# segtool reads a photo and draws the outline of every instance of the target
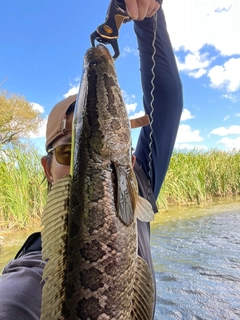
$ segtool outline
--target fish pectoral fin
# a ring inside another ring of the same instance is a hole
[[[152,206],[150,202],[144,198],[140,196],[138,196],[136,207],[136,217],[140,220],[144,222],[150,222],[154,220],[154,212],[152,208]]]
[[[132,167],[128,166],[124,166],[114,162],[114,167],[116,171],[117,185],[117,198],[116,205],[117,213],[119,217],[124,224],[128,226],[133,222],[136,203],[137,197],[137,188],[136,181]]]
[[[154,302],[154,295],[155,291],[154,286],[154,281],[152,273],[146,262],[142,258],[138,256],[136,260],[135,276],[134,283],[131,316],[131,320],[151,320],[153,316]]]

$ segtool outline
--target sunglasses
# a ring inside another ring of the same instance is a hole
[[[71,143],[67,143],[69,144],[65,144],[59,145],[53,148],[51,148],[46,152],[51,153],[55,152],[55,156],[56,160],[59,164],[70,166],[71,160]]]

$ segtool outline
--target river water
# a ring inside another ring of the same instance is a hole
[[[157,289],[157,297],[156,320],[171,320],[175,319],[192,320],[236,320],[240,318],[240,200],[233,203],[216,204],[203,208],[194,208],[171,211],[163,216],[157,216],[155,221],[152,225],[152,251],[156,273]]]
[[[151,244],[156,274],[157,288],[157,303],[155,320],[173,320],[177,319],[190,320],[236,320],[240,318],[240,198],[236,201],[217,203],[201,208],[194,207],[171,210],[166,213],[157,214],[151,227],[152,231]],[[0,270],[14,256],[25,239],[31,231],[0,233],[5,239],[0,255]]]

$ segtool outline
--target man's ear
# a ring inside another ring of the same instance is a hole
[[[47,156],[43,156],[41,159],[41,163],[45,173],[45,175],[49,183],[52,184],[53,180],[52,174],[51,171],[51,167],[49,163],[49,158]]]

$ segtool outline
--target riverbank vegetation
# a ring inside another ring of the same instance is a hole
[[[234,196],[240,194],[240,151],[225,152],[218,150],[212,150],[205,152],[194,151],[180,152],[174,152],[170,164],[168,171],[157,202],[160,210],[166,210],[172,205],[183,205],[200,204],[210,202],[215,197],[221,197]],[[47,192],[47,184],[42,182],[44,176],[40,161],[41,154],[33,147],[22,146],[0,152],[0,228],[8,228],[17,227],[21,228],[28,227],[34,222],[37,228],[40,224],[41,213],[45,204]]]
[[[10,228],[17,227],[24,228],[36,222],[39,227],[40,221],[41,213],[46,201],[47,188],[45,183],[42,183],[44,176],[40,161],[40,154],[33,146],[21,145],[16,147],[7,149],[0,151],[0,220],[0,228]]]
[[[166,209],[171,205],[187,205],[211,202],[213,198],[218,197],[236,196],[236,195],[240,194],[240,150],[234,150],[227,152],[213,149],[209,151],[198,151],[196,150],[184,152],[174,152],[173,156],[172,156],[169,168],[158,199],[158,205],[159,209]]]

